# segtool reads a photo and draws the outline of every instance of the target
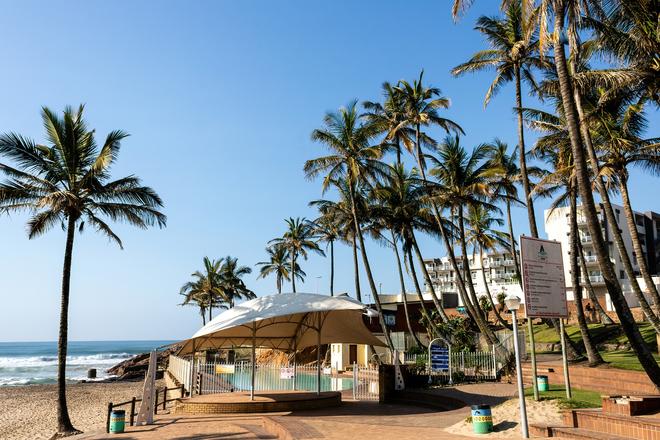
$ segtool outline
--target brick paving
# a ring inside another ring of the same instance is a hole
[[[341,439],[418,440],[427,439],[444,440],[468,438],[445,432],[444,428],[454,424],[469,415],[469,407],[446,411],[409,405],[346,401],[341,407],[282,413],[207,415],[159,415],[155,425],[140,427],[129,427],[124,434],[107,435],[103,433],[86,435],[86,439],[124,439],[139,440],[162,439],[192,440],[251,439],[278,438],[271,434],[275,427],[293,435],[288,438],[337,440]],[[432,389],[425,392],[438,396],[446,396],[461,400],[468,404],[480,403],[495,404],[505,400],[514,394],[515,386],[508,384],[474,384],[447,388]],[[498,438],[490,434],[488,438]]]

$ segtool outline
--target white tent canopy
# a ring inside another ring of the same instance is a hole
[[[383,346],[383,342],[374,336],[364,324],[362,316],[366,309],[365,305],[347,296],[337,296],[333,297],[304,293],[288,293],[260,297],[240,304],[220,314],[194,334],[191,339],[185,342],[179,353],[189,354],[195,351],[224,348],[253,346],[291,351],[319,344],[340,343],[353,343]]]

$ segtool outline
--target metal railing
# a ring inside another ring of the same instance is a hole
[[[380,386],[379,369],[372,367],[362,367],[354,363],[353,368],[352,388],[354,400],[379,400],[380,392]]]
[[[585,255],[584,258],[586,263],[593,263],[597,262],[597,256],[595,255]]]

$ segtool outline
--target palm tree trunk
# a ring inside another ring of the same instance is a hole
[[[279,275],[277,275],[276,280],[276,285],[278,293],[279,294],[281,294],[282,282],[282,277]]]
[[[516,242],[513,227],[511,215],[511,210],[510,201],[507,197],[506,201],[507,223],[508,223],[509,235],[511,250],[514,262],[514,268],[518,282],[522,289],[522,280],[517,252],[516,249]]]
[[[296,273],[295,269],[296,265],[296,255],[294,251],[292,249],[291,256],[291,264],[290,262],[291,270],[292,293],[296,293],[296,287],[295,283]]]
[[[330,279],[330,292],[331,296],[334,296],[334,240],[330,240],[330,258],[331,262]]]
[[[358,237],[360,249],[367,278],[377,310],[379,314],[379,321],[388,347],[394,354],[394,346],[384,320],[383,311],[377,289],[374,281],[366,251],[364,240],[356,210],[354,188],[351,187],[350,195],[351,199],[351,207],[354,225]]]
[[[581,96],[577,87],[573,87],[573,94],[576,106],[576,110],[578,117],[581,122],[580,129],[583,141],[588,153],[589,159],[591,166],[594,171],[596,186],[600,195],[605,218],[610,227],[611,233],[617,248],[625,272],[630,282],[631,288],[640,305],[643,312],[657,333],[660,333],[660,320],[656,313],[652,310],[641,290],[634,271],[631,260],[621,234],[621,231],[618,224],[603,177],[599,174],[600,166],[588,127],[585,122],[585,117],[583,109]],[[571,66],[574,72],[576,70],[575,57],[571,57]],[[611,318],[607,317],[608,322],[612,322]]]
[[[476,313],[481,317],[483,312],[479,306],[479,302],[472,281],[471,270],[469,266],[466,238],[465,237],[465,232],[463,211],[463,207],[462,205],[458,207],[459,237],[463,260],[463,268],[465,276],[465,282],[467,285],[469,294]]]
[[[69,416],[66,395],[66,363],[68,339],[68,313],[70,294],[70,283],[72,260],[72,256],[75,232],[76,222],[75,218],[69,215],[67,229],[67,234],[63,267],[61,294],[60,317],[58,343],[57,402],[57,431],[56,436],[61,436],[70,435],[80,432],[73,427]]]
[[[576,308],[577,319],[588,360],[589,366],[596,366],[604,362],[594,344],[585,318],[584,309],[582,301],[582,290],[579,278],[579,269],[578,262],[579,256],[578,243],[577,206],[577,199],[574,188],[570,188],[570,206],[569,210],[570,244],[570,269],[571,283],[573,287],[574,301]]]
[[[352,237],[353,262],[354,264],[354,280],[355,284],[356,296],[357,300],[361,302],[362,301],[361,296],[360,282],[359,271],[359,265],[357,251],[356,234],[354,233]]]
[[[656,386],[660,386],[660,368],[642,337],[637,327],[629,307],[618,283],[600,230],[587,167],[573,97],[571,80],[569,75],[562,41],[564,16],[563,2],[557,0],[553,2],[555,18],[555,33],[553,37],[555,66],[559,80],[562,102],[574,159],[580,197],[585,208],[587,224],[594,243],[594,247],[598,257],[605,284],[624,331],[644,370]]]
[[[429,291],[437,311],[442,321],[447,321],[448,317],[441,302],[439,300],[436,294],[430,275],[427,270],[419,247],[415,236],[414,232],[411,232],[411,243],[419,262],[421,269],[423,275],[426,282],[429,287]]]
[[[483,250],[480,246],[479,252],[481,268],[482,277],[487,295],[491,305],[494,313],[498,322],[506,328],[510,330],[513,328],[507,321],[503,319],[494,303],[487,280],[484,267]]]
[[[428,311],[424,302],[423,296],[416,273],[412,253],[410,249],[404,249],[404,253],[408,260],[408,264],[410,272],[410,277],[413,281],[414,286],[420,302],[420,307],[422,311],[423,316],[427,319],[431,328],[431,335],[439,335],[437,328],[432,320],[431,315]]]
[[[396,258],[400,285],[404,309],[404,313],[408,330],[411,336],[419,346],[424,346],[418,338],[412,327],[409,313],[407,297],[400,256],[398,250],[398,246],[396,236],[394,231],[390,231],[392,238],[392,244]]]
[[[479,328],[486,338],[489,344],[494,345],[499,344],[499,340],[495,334],[489,327],[475,312],[467,298],[467,294],[463,278],[458,267],[455,255],[446,230],[442,221],[438,207],[435,201],[431,199],[430,202],[434,218],[438,226],[440,234],[451,264],[456,276],[457,286],[460,295],[468,311]],[[416,137],[417,159],[423,186],[428,189],[428,182],[422,160],[422,153],[420,141],[420,127],[418,123],[416,126]],[[435,298],[435,291],[431,288],[432,297]]]
[[[585,260],[583,251],[582,246],[578,239],[578,249],[580,254],[580,258],[579,260],[580,264],[581,272],[584,275],[585,283],[589,298],[600,319],[601,324],[610,325],[615,323],[604,310],[597,297],[594,290],[588,275],[588,271]]]
[[[640,272],[645,282],[647,291],[653,300],[657,313],[660,306],[660,297],[651,277],[648,270],[648,266],[641,245],[635,219],[635,215],[632,209],[627,182],[627,175],[620,174],[619,187],[621,193],[625,215],[632,241],[633,248]]]
[[[200,307],[200,314],[202,318],[203,322],[203,327],[206,323],[206,312],[205,308]]]
[[[210,323],[212,320],[212,306],[209,306],[209,317],[208,319]]]
[[[529,181],[527,169],[525,144],[524,140],[523,119],[520,67],[516,65],[515,70],[516,100],[517,110],[517,127],[519,146],[519,158],[522,183],[526,204],[531,236],[538,239],[538,231]]]

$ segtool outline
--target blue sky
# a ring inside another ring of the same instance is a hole
[[[481,103],[492,75],[487,73],[452,79],[449,70],[483,47],[481,36],[471,29],[477,16],[497,13],[497,2],[479,2],[457,25],[451,20],[448,2],[321,1],[72,2],[4,2],[0,19],[4,69],[0,70],[0,132],[15,131],[41,141],[43,137],[39,112],[43,104],[59,111],[66,105],[87,104],[87,120],[102,138],[109,130],[120,128],[130,133],[114,171],[116,177],[135,173],[164,197],[168,228],[143,231],[120,225],[115,226],[126,247],[123,251],[90,230],[77,237],[72,278],[70,339],[185,339],[201,325],[196,309],[179,307],[179,288],[201,264],[202,257],[236,256],[244,264],[252,266],[265,258],[265,242],[282,233],[286,216],[315,216],[307,202],[320,196],[320,183],[306,181],[302,172],[303,161],[323,154],[324,149],[310,141],[310,132],[321,124],[323,114],[353,100],[377,100],[383,80],[413,79],[424,67],[427,83],[440,87],[453,103],[446,115],[461,124],[467,133],[463,144],[474,145],[498,137],[515,145],[512,89],[507,86],[485,111]],[[64,234],[59,228],[40,238],[27,240],[24,215],[0,218],[0,294],[1,298],[0,340],[55,340],[57,333]],[[399,289],[392,252],[369,242],[368,249],[376,281],[386,293]],[[325,292],[328,284],[329,260],[315,256],[302,264],[309,277],[300,290]],[[637,210],[659,209],[648,189],[658,181],[633,171],[631,194]],[[338,245],[336,291],[352,291],[351,249]],[[274,279],[257,280],[257,271],[245,281],[259,295],[273,293]],[[440,244],[426,238],[421,244],[426,257],[443,255]],[[523,208],[514,212],[517,232],[526,232],[526,217]],[[650,133],[657,136],[657,123],[650,126]],[[548,203],[538,203],[538,215],[546,207]]]

